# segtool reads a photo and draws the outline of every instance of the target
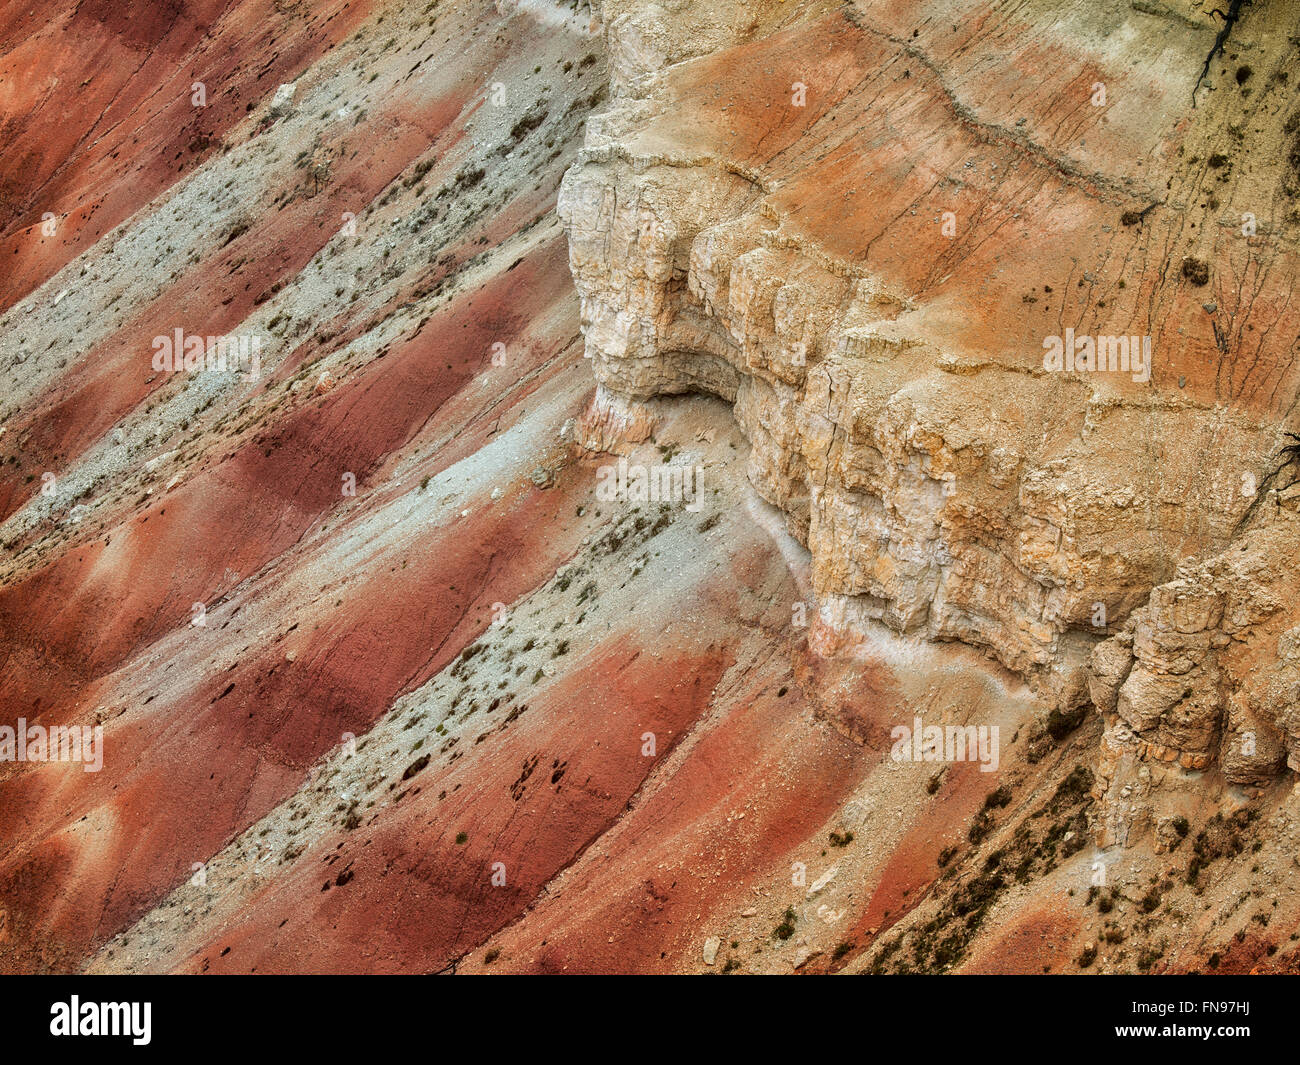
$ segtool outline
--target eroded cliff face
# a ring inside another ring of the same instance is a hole
[[[1,22],[1,123],[13,146],[0,169],[0,598],[0,726],[102,727],[103,766],[0,760],[0,971],[721,972],[1279,970],[1300,967],[1300,903],[1291,892],[1300,840],[1295,462],[1297,107],[1287,13],[1258,0],[1231,27],[1191,0],[1050,3],[457,0],[321,5],[183,3],[168,18],[127,20],[73,0]],[[263,338],[261,373],[157,371],[150,344],[175,330]],[[601,479],[620,463],[704,474],[693,503],[601,498]],[[1001,737],[966,758],[896,757],[895,730],[919,722]],[[1043,357],[1068,338],[1128,337],[1128,370],[1046,369]],[[47,56],[51,81],[7,79],[11,65]]]
[[[751,449],[747,477],[810,552],[820,628],[813,643],[828,653],[873,627],[979,648],[1030,684],[1044,707],[1068,716],[1093,703],[1107,718],[1099,792],[1144,760],[1198,771],[1216,764],[1231,783],[1262,783],[1296,765],[1296,504],[1288,444],[1300,376],[1297,299],[1296,45],[1286,4],[1250,5],[1216,50],[1217,19],[1204,4],[980,3],[669,4],[608,0],[600,8],[613,76],[612,106],[589,122],[585,147],[559,195],[602,420],[617,409],[628,422],[648,397],[705,391],[730,402]],[[1046,357],[1077,344],[1079,363],[1050,365]]]

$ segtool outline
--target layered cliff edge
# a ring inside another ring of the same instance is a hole
[[[811,554],[816,650],[836,655],[877,630],[977,647],[1029,684],[1050,721],[1068,723],[1094,708],[1105,721],[1091,786],[1090,828],[1101,848],[1141,841],[1161,852],[1182,842],[1188,809],[1216,794],[1229,809],[1296,781],[1300,627],[1297,605],[1297,235],[1300,231],[1300,110],[1292,80],[1300,39],[1288,5],[1034,3],[1011,6],[955,3],[669,4],[608,1],[601,6],[613,78],[613,106],[590,122],[582,156],[566,176],[558,208],[567,228],[587,347],[600,384],[592,412],[634,424],[646,397],[706,391],[729,402],[751,448],[747,476]]]
[[[0,321],[5,721],[103,725],[104,772],[54,763],[0,766],[0,964],[6,971],[1071,972],[1292,970],[1296,963],[1300,652],[1296,265],[1300,215],[1299,30],[1285,3],[1112,2],[449,2],[187,7],[155,25],[72,4],[50,23],[80,44],[61,52],[57,86],[26,82],[7,110],[0,244],[13,260]],[[156,373],[149,342],[174,330],[264,337],[262,375]],[[603,499],[596,487],[618,462],[698,473],[696,504]],[[896,729],[916,724],[1002,737],[964,761],[897,752]],[[24,109],[65,123],[44,150]],[[21,11],[5,32],[41,43]],[[130,59],[94,73],[104,46]]]
[[[1102,795],[1139,760],[1220,771],[1231,784],[1258,785],[1296,769],[1295,444],[1299,311],[1295,299],[1300,110],[1291,81],[1297,49],[1293,14],[1283,4],[1249,4],[1231,24],[1196,4],[976,4],[672,5],[608,2],[602,10],[614,78],[614,105],[595,119],[559,199],[601,404],[625,411],[649,396],[705,391],[728,401],[751,446],[748,477],[810,551],[823,642],[837,643],[870,626],[978,647],[1033,686],[1046,706],[1065,716],[1093,704],[1107,717]],[[1070,337],[1080,364],[1047,365]]]

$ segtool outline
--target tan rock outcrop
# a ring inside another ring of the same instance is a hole
[[[845,199],[844,224],[863,217],[857,195],[897,178],[878,178],[874,165],[941,166],[921,147],[879,145],[888,114],[852,112],[853,91],[803,107],[778,95],[800,69],[781,50],[754,43],[757,21],[736,20],[736,5],[606,3],[602,14],[616,74],[614,107],[590,123],[585,153],[566,177],[558,207],[567,228],[588,353],[603,394],[637,400],[701,390],[730,401],[751,445],[749,477],[812,552],[815,593],[833,625],[871,625],[981,647],[1066,710],[1088,700],[1087,655],[1185,560],[1226,548],[1254,497],[1231,489],[1244,476],[1263,479],[1278,427],[1243,390],[1238,404],[1211,404],[1189,397],[1176,370],[1184,355],[1164,339],[1195,295],[1177,273],[1149,260],[1148,306],[1133,303],[1120,272],[1098,260],[1130,334],[1157,334],[1157,374],[1145,383],[1117,373],[1049,373],[1042,362],[1044,332],[1108,333],[1105,298],[1074,306],[1069,292],[1049,328],[1037,321],[1037,301],[1051,302],[1053,262],[986,227],[1010,273],[1036,283],[1014,319],[987,312],[1013,351],[949,328],[956,313],[969,313],[987,279],[967,269],[955,293],[931,275],[919,284],[889,256],[876,265],[870,241],[846,255],[828,236]],[[1188,720],[1163,719],[1149,741],[1199,764],[1213,748],[1214,732],[1197,713],[1215,682],[1212,666],[1201,666],[1194,695],[1170,662],[1171,670],[1129,676],[1119,697],[1144,726],[1173,706],[1187,707]],[[1066,279],[1090,290],[1103,280],[1088,268],[1087,226],[1115,234],[1108,182],[1119,168],[1099,152],[1086,152],[1087,174],[1041,147],[1039,164],[1087,221],[1056,234],[1076,264]],[[898,44],[869,4],[805,27],[831,37],[859,78],[877,48],[923,65],[923,44]],[[768,64],[753,91],[770,93],[762,113],[729,95],[720,115],[679,122],[673,109],[714,72],[723,86],[750,85],[733,63]],[[963,99],[963,73],[954,67],[905,92],[914,105],[935,108],[938,91],[961,120],[993,103]],[[979,208],[1061,228],[1058,213],[995,181]],[[827,124],[843,116],[845,141],[864,153],[840,152],[835,189],[809,186],[826,148]],[[1004,165],[1048,135],[1029,100]],[[1203,654],[1210,606],[1187,604],[1201,626],[1161,654]],[[1130,122],[1126,136],[1170,148],[1154,122]],[[1091,683],[1113,688],[1118,655],[1107,650]],[[982,151],[982,138],[959,125],[966,152]],[[794,186],[819,202],[793,203]]]
[[[1069,17],[1089,24],[1099,16],[1087,4],[1032,4],[1000,19],[1009,44],[982,36],[978,53],[1024,73],[1051,68],[1030,97],[989,81],[925,16],[941,9],[957,23],[964,3],[824,6],[798,13],[763,4],[742,19],[735,4],[608,2],[600,6],[615,77],[613,107],[590,122],[584,154],[566,176],[559,202],[601,404],[702,391],[728,400],[751,445],[748,477],[811,552],[813,584],[826,623],[848,629],[881,624],[899,632],[978,646],[1031,684],[1049,706],[1070,711],[1092,700],[1109,721],[1100,787],[1125,755],[1199,771],[1219,761],[1231,781],[1260,781],[1279,771],[1297,726],[1284,706],[1291,673],[1265,684],[1287,599],[1268,577],[1294,556],[1289,507],[1266,495],[1299,383],[1291,354],[1300,325],[1284,276],[1296,266],[1295,220],[1285,171],[1219,153],[1201,163],[1249,111],[1263,142],[1285,144],[1284,95],[1276,71],[1293,49],[1272,12],[1251,11],[1241,28],[1259,72],[1251,92],[1236,93],[1219,60],[1209,89],[1197,77],[1214,36],[1189,32],[1200,16],[1171,21],[1135,9],[1121,17],[1144,31],[1121,44],[1099,25],[1096,50],[1046,61]],[[1043,356],[1055,337],[1119,334],[1153,338],[1147,369],[1055,372]],[[1270,223],[1238,234],[1236,220],[1271,196]],[[1149,48],[1162,50],[1167,62],[1145,82],[1130,73]],[[907,108],[909,136],[900,142],[890,109]],[[1063,135],[1056,109],[1079,114],[1076,132]],[[1240,533],[1268,505],[1272,524]],[[826,48],[813,66],[809,36]]]
[[[1281,561],[1294,557],[1300,547],[1299,492],[1293,488],[1271,496],[1260,508],[1260,523],[1221,554],[1183,569],[1175,580],[1155,588],[1146,604],[1134,612],[1120,633],[1093,651],[1090,688],[1094,703],[1105,716],[1114,749],[1177,764],[1186,769],[1204,769],[1217,762],[1229,783],[1262,784],[1286,767],[1300,769],[1300,708],[1300,657],[1295,650],[1300,614],[1300,575]]]

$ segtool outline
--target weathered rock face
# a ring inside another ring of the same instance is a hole
[[[1099,770],[1103,792],[1116,780],[1131,785],[1138,759],[1170,764],[1185,770],[1204,770],[1217,764],[1228,783],[1258,787],[1285,770],[1300,770],[1300,612],[1297,608],[1297,573],[1287,560],[1295,558],[1300,542],[1297,508],[1300,493],[1293,487],[1271,500],[1256,526],[1225,552],[1181,569],[1176,579],[1156,588],[1146,604],[1134,612],[1120,633],[1096,647],[1091,660],[1090,695],[1107,722]],[[1110,819],[1102,821],[1103,839],[1112,840],[1127,818],[1121,806],[1112,805]]]
[[[823,620],[841,631],[871,626],[977,646],[1032,684],[1049,706],[1070,712],[1093,699],[1110,722],[1106,748],[1201,769],[1219,759],[1232,782],[1276,775],[1288,755],[1295,702],[1286,571],[1294,558],[1291,503],[1278,502],[1279,451],[1297,399],[1296,221],[1295,107],[1286,69],[1296,53],[1278,6],[1248,9],[1215,52],[1216,23],[1190,5],[1025,4],[1010,13],[967,2],[851,3],[787,11],[777,5],[609,1],[600,6],[613,73],[613,106],[589,123],[585,150],[560,192],[586,341],[605,407],[622,404],[624,420],[648,397],[706,391],[730,402],[751,446],[748,477],[812,553],[813,582]],[[1049,361],[1065,347],[1079,360]]]

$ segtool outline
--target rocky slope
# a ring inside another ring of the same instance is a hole
[[[1291,791],[1300,760],[1296,451],[1300,115],[1293,20],[1283,3],[1246,3],[1230,24],[1199,2],[629,0],[303,5],[249,1],[127,17],[92,4],[14,11],[0,27],[0,256],[0,420],[2,721],[103,727],[103,771],[60,762],[0,763],[0,967],[5,971],[1219,971],[1294,968],[1300,912],[1290,891],[1300,820]],[[258,337],[259,366],[177,373],[155,365],[156,337]],[[897,729],[925,723],[995,738],[983,758],[898,757]],[[609,498],[602,488],[619,465],[696,475],[686,499]],[[1049,358],[1085,336],[1104,368]]]
[[[612,0],[604,5],[616,104],[589,124],[585,147],[559,197],[601,402],[627,419],[646,397],[704,390],[729,402],[750,445],[749,478],[810,552],[821,650],[833,652],[877,628],[980,648],[1032,686],[1041,706],[1064,722],[1095,706],[1105,718],[1092,821],[1102,846],[1127,839],[1136,819],[1151,830],[1190,771],[1217,770],[1225,784],[1265,786],[1296,768],[1295,488],[1297,150],[1300,115],[1290,77],[1298,47],[1284,5],[1251,5],[1219,35],[1214,13],[1197,5],[1081,4],[829,4],[753,17],[752,5],[668,6]],[[1051,365],[1042,354],[1088,336],[1088,364]]]

